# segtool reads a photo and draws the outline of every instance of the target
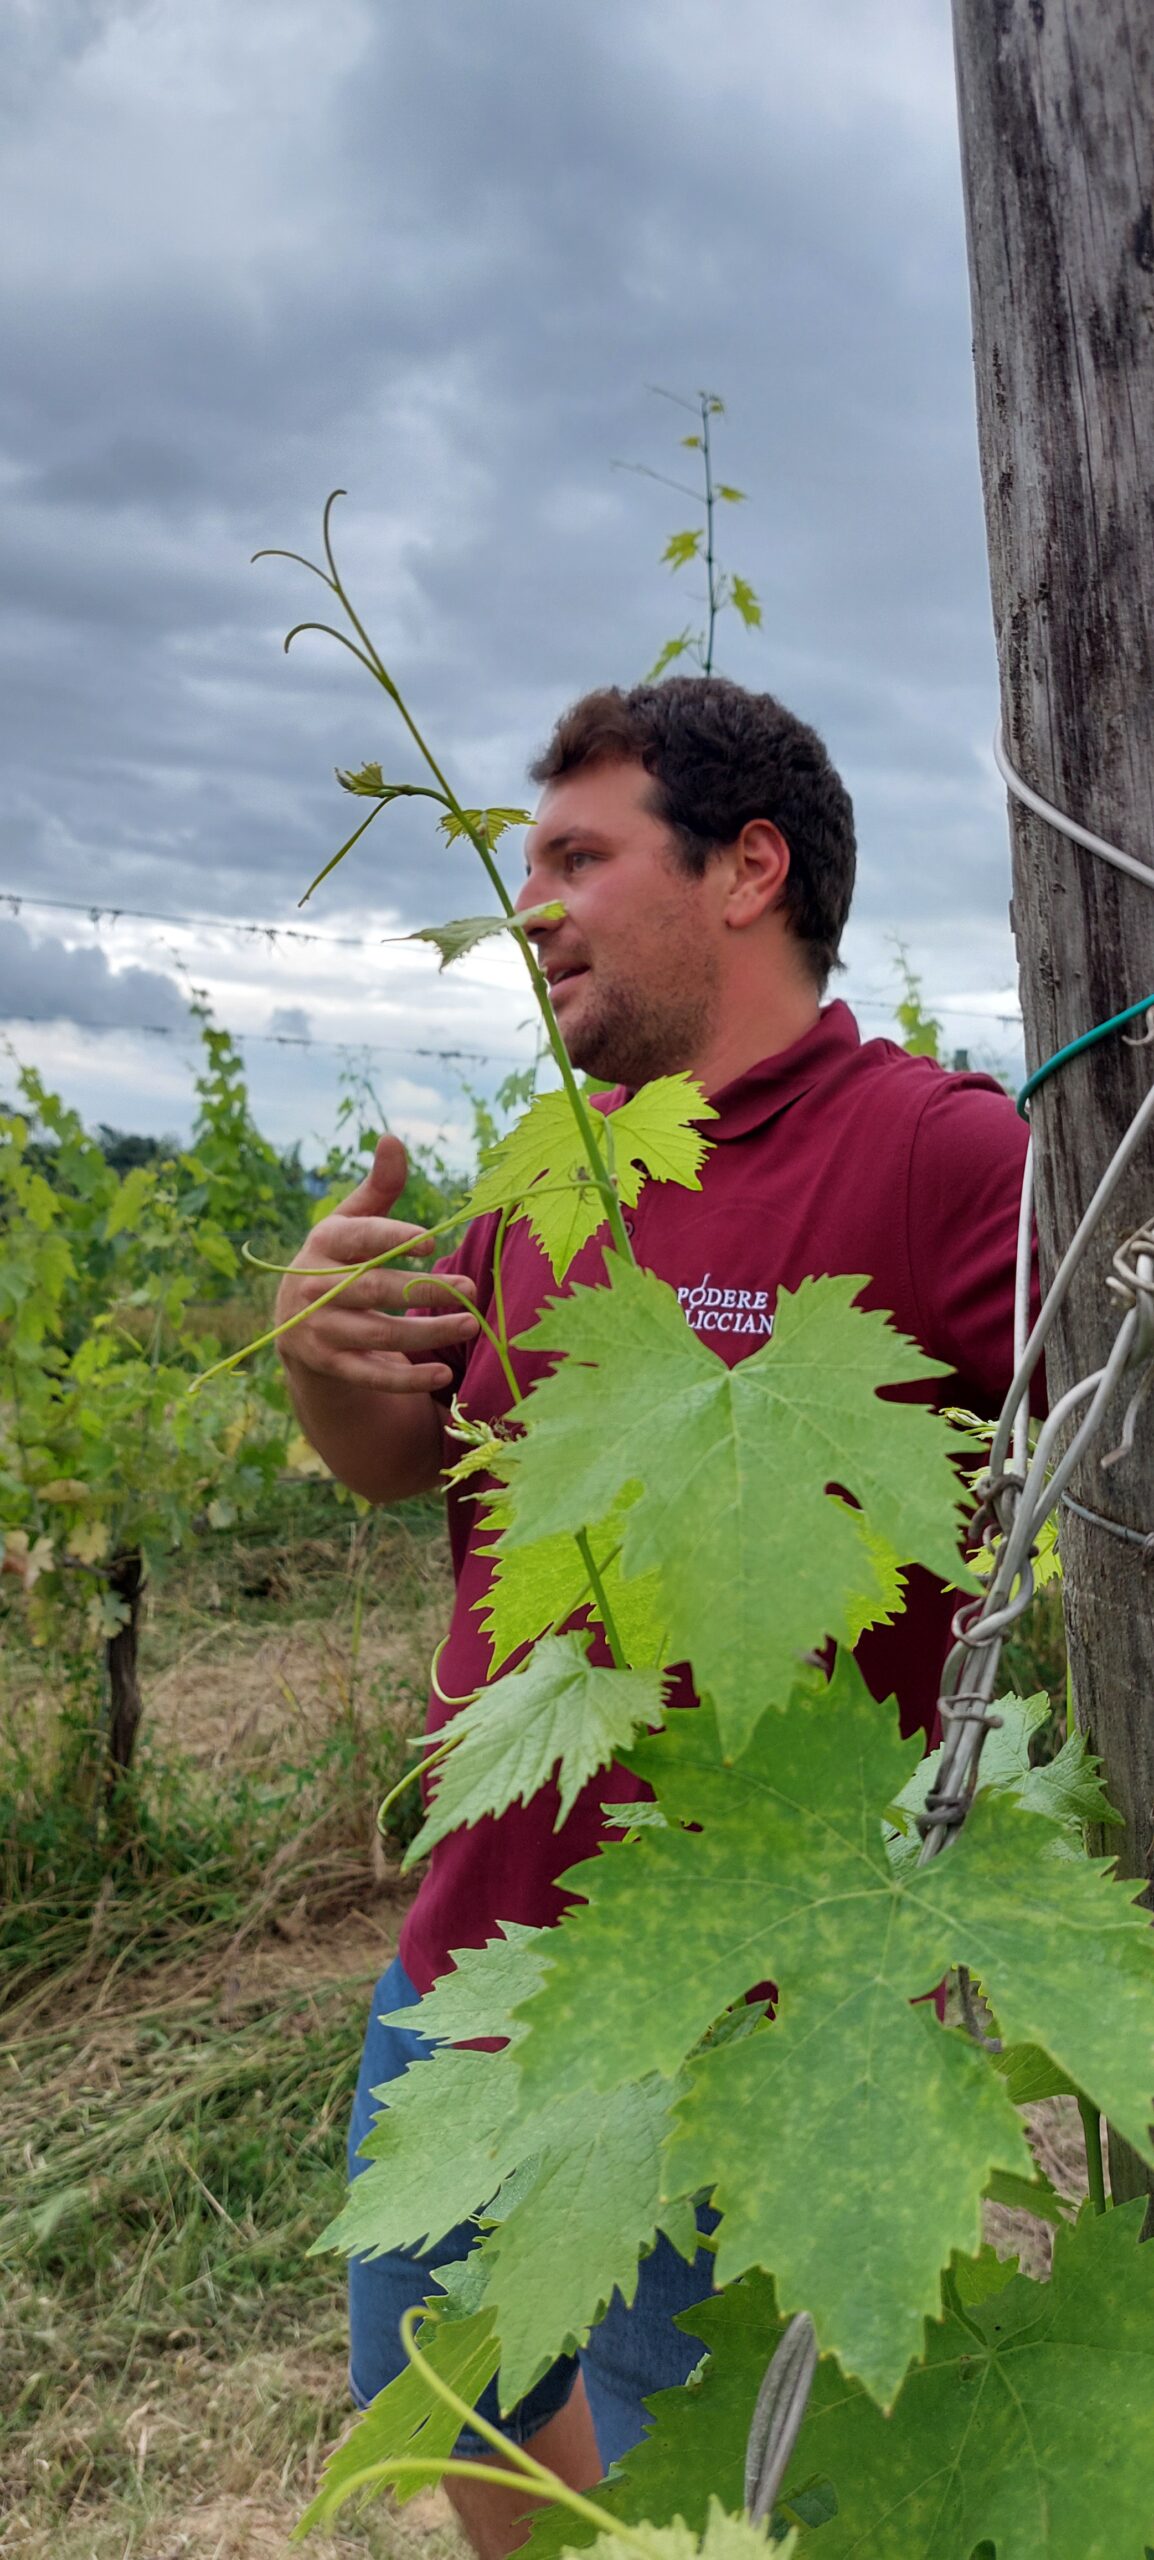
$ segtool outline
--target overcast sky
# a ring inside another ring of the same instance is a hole
[[[620,460],[679,474],[684,418],[648,386],[724,395],[717,467],[750,497],[725,515],[725,556],[761,593],[763,631],[724,630],[723,671],[777,692],[824,733],[857,804],[862,870],[842,985],[869,1031],[887,1029],[901,935],[954,1044],[1011,1065],[1016,1053],[1005,806],[989,752],[996,690],[973,420],[965,262],[946,0],[389,0],[10,0],[0,39],[2,685],[6,778],[0,839],[0,1014],[20,1055],[37,1060],[93,1122],[184,1131],[190,1120],[189,985],[245,1040],[258,1116],[278,1142],[326,1137],[345,1044],[370,1043],[383,1104],[400,1130],[462,1142],[461,1076],[489,1090],[530,1042],[513,955],[477,956],[460,975],[383,937],[485,903],[467,865],[410,808],[388,813],[302,916],[295,902],[351,823],[332,768],[377,757],[397,779],[416,773],[390,708],[345,652],[312,638],[281,655],[284,628],[325,599],[302,570],[248,556],[270,542],[316,553],[325,492],[340,482],[339,554],[364,616],[465,800],[523,800],[526,766],[565,699],[598,680],[634,680],[694,608],[657,556],[686,503]],[[255,921],[327,937],[291,943],[229,929]],[[208,922],[108,920],[111,907]]]

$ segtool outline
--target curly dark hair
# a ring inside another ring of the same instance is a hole
[[[674,677],[661,683],[599,689],[582,697],[561,716],[546,749],[530,768],[531,780],[544,785],[588,763],[638,761],[654,779],[654,812],[671,829],[684,868],[700,876],[711,857],[758,817],[772,820],[788,844],[792,858],[782,905],[820,989],[835,966],[854,885],[856,852],[852,802],[818,735],[769,694],[753,693],[726,678]]]

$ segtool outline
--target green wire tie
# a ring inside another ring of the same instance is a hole
[[[1154,1009],[1154,993],[1131,1005],[1062,1047],[1034,1071],[1025,1082],[1017,1096],[1017,1111],[1024,1118],[1028,1118],[1028,1105],[1033,1095],[1058,1067],[1096,1044],[1109,1034],[1137,1017]]]

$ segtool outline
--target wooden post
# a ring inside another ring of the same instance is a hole
[[[1154,988],[1154,11],[1149,0],[953,0],[981,455],[1006,750],[1021,778],[1068,815],[1153,866],[1150,889],[1121,875],[1012,803],[1013,902],[1028,1068]],[[1068,1643],[1078,1720],[1105,1761],[1108,1789],[1126,1827],[1092,1844],[1117,1851],[1121,1873],[1154,1881],[1154,1569],[1138,1549],[1064,1511],[1060,1523]],[[1033,1104],[1042,1275],[1046,1278],[1154,1074],[1154,1053],[1113,1036],[1047,1081]],[[1113,1250],[1154,1208],[1154,1148],[1134,1166],[1073,1291],[1047,1360],[1050,1400],[1102,1364],[1119,1322],[1104,1285]],[[1128,1459],[1106,1473],[1093,1456],[1070,1489],[1081,1502],[1142,1533],[1154,1531],[1154,1398]],[[1154,2185],[1133,2154],[1111,2142],[1115,2194]]]

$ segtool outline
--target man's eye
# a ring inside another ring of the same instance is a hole
[[[586,864],[593,860],[593,856],[589,851],[575,847],[566,854],[566,869],[571,870],[579,865]]]

